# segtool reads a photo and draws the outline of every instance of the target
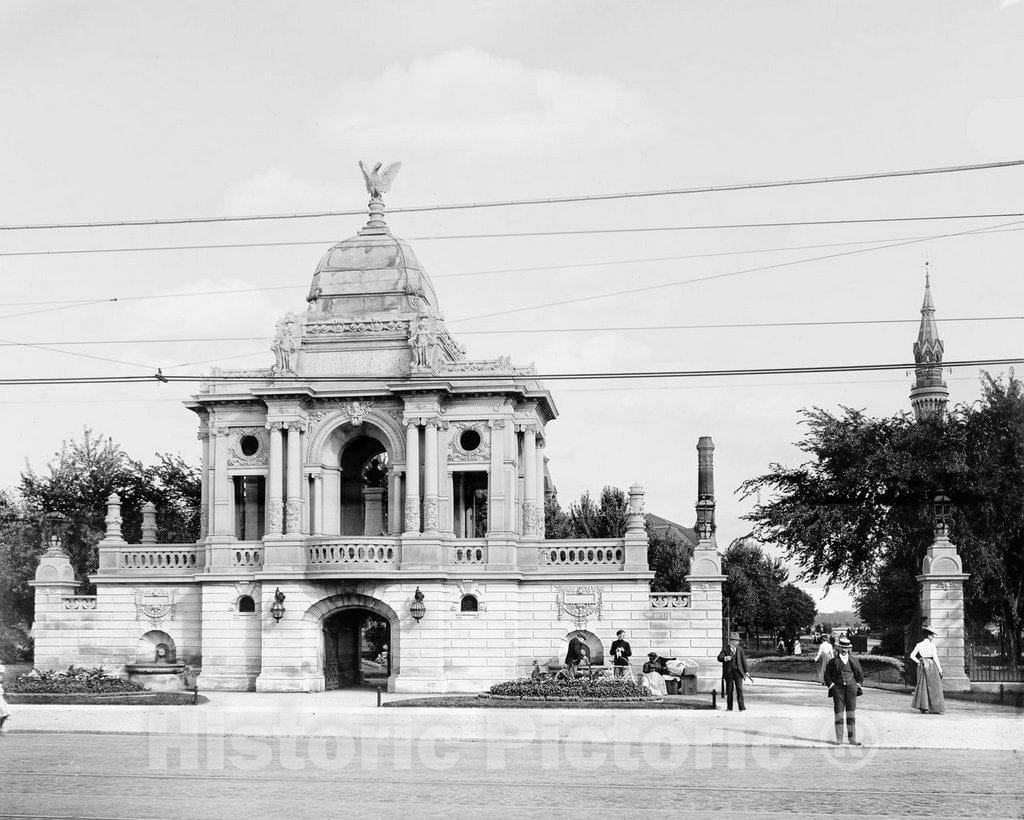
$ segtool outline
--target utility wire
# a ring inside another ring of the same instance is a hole
[[[301,389],[302,385],[314,383],[377,383],[423,385],[489,382],[538,381],[669,379],[797,374],[868,372],[916,369],[917,363],[902,363],[878,364],[820,365],[783,367],[692,370],[559,372],[543,374],[442,374],[434,376],[394,377],[382,374],[324,376],[258,376],[226,373],[214,375],[190,374],[162,376],[167,382],[206,383],[232,383],[251,384],[255,382],[271,383]],[[10,386],[31,385],[105,384],[152,383],[156,376],[82,376],[78,377],[37,377],[0,379],[0,385]],[[1024,363],[1024,357],[1005,357],[942,362],[941,367],[948,369],[965,367],[1010,366]]]
[[[429,241],[560,236],[738,229],[873,224],[959,220],[1016,218],[1024,216],[1024,212],[1004,212],[1006,213],[954,214],[895,217],[861,218],[843,218],[827,220],[805,220],[789,221],[632,227],[492,233],[430,235],[403,237],[407,241]],[[337,238],[319,240],[283,241],[272,242],[266,241],[231,243],[201,243],[197,244],[100,248],[54,249],[0,252],[0,257],[22,257],[175,251],[190,250],[235,249],[316,245],[330,246],[339,242]],[[449,274],[453,276],[470,274]]]
[[[772,270],[813,262],[821,261],[910,245],[922,242],[984,232],[987,228],[979,228],[966,231],[937,235],[929,237],[902,241],[834,253],[738,270],[655,285],[651,285],[600,294],[526,306],[453,319],[451,323],[457,323],[548,308],[660,290],[703,281],[708,281]],[[994,226],[1001,228],[1021,224],[1021,222],[1012,222]]]
[[[849,326],[872,325],[919,325],[920,319],[853,319],[845,320],[715,323],[660,325],[608,325],[588,327],[561,327],[493,329],[459,331],[459,335],[492,335],[635,332],[685,330]],[[145,338],[31,341],[0,341],[0,347],[17,346],[43,347],[51,345],[74,346],[101,345],[105,346],[151,344],[219,343],[246,341],[273,342],[272,336],[223,336],[219,337],[159,337]],[[940,317],[939,322],[948,323],[999,321],[1024,321],[1024,315],[1000,315],[995,316],[961,317]]]
[[[957,173],[1016,167],[1024,164],[1023,159],[1008,161],[865,173],[824,177],[738,183],[729,185],[705,186],[587,195],[578,195],[435,205],[425,205],[391,208],[390,213],[409,213],[574,203],[751,190],[814,185]],[[225,216],[52,223],[0,225],[1,231],[190,224],[272,220],[286,220],[361,215],[365,213],[365,209],[356,210]]]
[[[984,236],[990,234],[1022,231],[1024,227],[1001,228],[997,226],[981,228],[957,234],[927,235],[805,245],[737,250],[683,255],[672,257],[651,257],[601,261],[589,263],[573,263],[515,268],[490,269],[432,276],[431,280],[493,274],[533,271],[542,271],[642,263],[791,251],[859,245],[878,245],[892,242],[921,241],[958,236]],[[65,305],[70,306],[117,302],[183,298],[203,296],[230,295],[244,293],[308,289],[308,285],[280,285],[276,286],[253,287],[160,294],[145,294],[73,300],[49,300],[0,303],[0,307],[13,307],[47,305]],[[34,314],[38,311],[0,316],[0,319]],[[460,333],[483,333],[489,331],[460,331]]]

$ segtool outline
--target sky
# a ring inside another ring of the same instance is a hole
[[[267,2],[6,2],[0,11],[0,225],[362,209],[366,198],[357,160],[404,162],[387,204],[399,206],[652,190],[991,162],[1024,158],[1024,2],[657,2]],[[894,180],[529,207],[391,214],[388,224],[411,243],[433,281],[451,330],[475,358],[506,354],[543,372],[735,368],[909,362],[928,258],[947,361],[1020,356],[1021,320],[951,321],[1021,314],[1023,217],[803,227],[664,231],[545,237],[437,239],[443,235],[1016,212],[1024,211],[1024,168]],[[274,323],[285,311],[301,311],[313,269],[326,246],[356,233],[362,218],[340,217],[272,222],[0,232],[0,377],[204,372],[209,366],[267,367]],[[563,503],[606,485],[644,484],[648,510],[689,525],[695,519],[697,438],[714,437],[720,545],[746,533],[753,503],[734,490],[775,463],[799,462],[800,408],[852,406],[882,416],[908,410],[909,373],[894,371],[848,375],[735,377],[679,381],[552,383],[561,417],[547,427],[549,464]],[[41,470],[60,443],[87,428],[112,436],[136,459],[172,451],[198,462],[195,417],[182,406],[190,388],[153,382],[139,385],[3,387],[0,411],[10,434],[0,453],[0,487],[13,487],[27,464]],[[30,251],[300,241],[298,246],[21,256],[2,255]],[[608,327],[867,320],[904,320],[891,324],[612,331]],[[978,371],[957,369],[947,375],[953,403],[978,396]],[[847,592],[805,583],[824,611],[849,607]],[[664,288],[541,308],[545,304],[658,285]],[[147,343],[142,339],[256,337],[246,341]],[[247,288],[279,289],[201,297],[177,294]],[[27,341],[101,359],[23,346]],[[24,304],[92,299],[89,305]]]

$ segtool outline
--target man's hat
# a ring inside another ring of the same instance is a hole
[[[729,637],[730,641],[734,641],[738,642],[740,639],[740,634],[737,632],[730,632]]]
[[[652,651],[648,653],[648,657],[651,658],[656,658],[658,657],[657,653]]]
[[[844,635],[839,638],[838,643],[838,647],[841,649],[848,649],[852,648],[852,643],[849,638]]]
[[[935,631],[927,626],[922,626],[922,634],[928,635],[935,636]]]

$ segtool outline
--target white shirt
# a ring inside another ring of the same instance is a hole
[[[819,660],[823,657],[830,659],[832,658],[834,653],[831,643],[827,641],[823,641],[819,646],[815,661]]]
[[[911,659],[918,657],[922,659],[927,658],[937,660],[937,651],[934,643],[927,639],[922,639],[914,648],[910,654]]]

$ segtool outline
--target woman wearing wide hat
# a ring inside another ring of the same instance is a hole
[[[934,631],[927,627],[922,627],[923,638],[910,653],[910,658],[918,664],[917,673],[917,682],[912,702],[913,707],[919,709],[921,713],[942,713],[944,709],[944,699],[941,681],[943,673],[938,658],[937,648],[934,642]]]
[[[859,661],[851,654],[852,642],[845,635],[839,638],[837,655],[828,662],[825,670],[824,681],[828,686],[828,693],[833,701],[834,712],[835,744],[842,744],[844,716],[849,744],[857,746],[863,745],[856,739],[856,722],[855,715],[858,696],[862,694],[863,675]]]

